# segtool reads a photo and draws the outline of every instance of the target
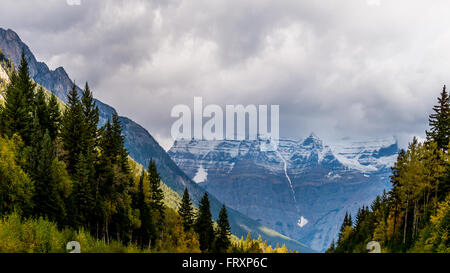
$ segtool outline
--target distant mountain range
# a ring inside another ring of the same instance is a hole
[[[205,190],[190,179],[172,160],[164,150],[150,134],[147,130],[127,117],[119,117],[124,129],[123,131],[126,136],[125,145],[131,157],[139,163],[146,166],[150,157],[155,160],[163,181],[168,186],[179,194],[183,192],[186,186],[189,190],[193,201],[196,205],[203,195]],[[62,66],[54,70],[50,70],[46,64],[42,62],[38,62],[33,54],[27,45],[23,43],[19,37],[13,30],[0,28],[0,48],[6,57],[12,61],[16,67],[19,65],[22,48],[24,50],[26,58],[29,64],[30,75],[36,82],[52,92],[63,101],[67,102],[67,94],[74,84]],[[264,226],[260,223],[232,209],[229,209],[229,216],[232,232],[238,236],[246,236],[249,231],[255,238],[260,235],[271,244],[279,243],[284,244],[289,248],[298,250],[302,252],[312,252],[313,250],[298,242],[280,234]],[[103,125],[116,111],[114,108],[98,100],[95,100],[100,112],[100,119],[99,126]],[[214,195],[210,195],[211,210],[214,218],[217,218],[222,203]],[[77,87],[80,92],[82,90]]]
[[[344,216],[347,211],[355,215],[357,209],[363,205],[369,205],[375,197],[389,187],[390,168],[396,160],[398,150],[397,141],[393,138],[358,141],[346,139],[330,146],[325,145],[316,135],[312,134],[304,140],[280,139],[277,152],[267,148],[268,143],[264,140],[220,141],[181,140],[175,142],[168,154],[188,176],[229,206],[267,226],[285,235],[305,243],[314,249],[324,251],[337,235]]]

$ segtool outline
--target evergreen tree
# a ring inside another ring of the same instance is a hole
[[[228,219],[227,211],[225,205],[223,205],[219,213],[219,217],[217,221],[218,227],[217,233],[217,237],[215,243],[216,252],[221,253],[225,253],[231,245],[230,236],[231,235],[230,226]]]
[[[187,188],[185,188],[185,189],[178,212],[182,219],[184,230],[186,231],[190,230],[193,226],[194,222],[194,215],[191,201],[190,200],[189,193]]]
[[[52,93],[51,95],[48,103],[49,121],[48,129],[50,137],[53,141],[55,140],[59,133],[62,119],[60,110],[56,96]]]
[[[119,122],[117,115],[113,115],[113,125],[109,120],[100,131],[99,147],[101,151],[96,164],[96,171],[98,175],[98,195],[102,199],[96,202],[101,206],[99,208],[102,212],[104,234],[107,240],[112,236],[124,242],[130,240],[132,220],[132,198],[130,194],[130,190],[133,180],[130,174],[130,169],[128,165],[128,156],[124,144],[122,133],[122,128]]]
[[[214,231],[212,218],[210,210],[210,205],[207,192],[206,192],[200,201],[199,206],[199,210],[197,218],[194,226],[195,230],[199,235],[199,240],[201,252],[207,252],[212,250],[212,244],[214,240]]]
[[[36,160],[36,169],[32,176],[32,180],[34,181],[35,189],[35,194],[33,198],[34,204],[34,215],[40,217],[38,216],[46,217],[50,220],[62,225],[64,223],[65,215],[64,203],[58,191],[58,187],[51,172],[55,158],[55,151],[50,137],[47,130],[37,146],[39,150]]]
[[[330,246],[326,251],[326,253],[334,253],[336,248],[335,244],[335,240],[333,239],[330,245]]]
[[[426,132],[428,142],[429,141],[435,141],[437,144],[439,149],[443,149],[446,150],[450,141],[450,104],[449,95],[446,90],[446,86],[444,86],[439,98],[438,99],[438,105],[435,105],[433,108],[434,113],[429,116],[429,121],[430,131]]]
[[[148,169],[151,197],[151,205],[153,210],[159,213],[159,223],[162,224],[162,220],[164,219],[164,193],[161,187],[161,180],[158,172],[157,169],[155,161],[152,159],[150,159]]]
[[[150,248],[155,245],[156,241],[156,236],[155,227],[153,221],[153,213],[151,208],[149,204],[146,199],[146,196],[144,188],[144,171],[143,171],[139,182],[137,195],[136,206],[139,209],[140,213],[141,226],[138,230],[137,234],[139,245],[144,248]]]
[[[76,224],[82,226],[89,228],[89,224],[92,217],[92,210],[95,206],[95,191],[94,184],[90,180],[90,174],[91,166],[86,159],[86,158],[81,152],[77,161],[76,170],[73,180],[74,186],[73,197],[76,213],[77,214],[73,216],[77,218]]]
[[[28,64],[23,51],[22,54],[21,63],[17,72],[13,71],[8,85],[6,89],[5,100],[5,105],[2,114],[2,124],[4,132],[9,136],[18,133],[27,146],[30,144],[32,121],[33,108],[34,102],[34,93],[35,85],[29,75]]]
[[[41,86],[40,88],[39,86],[34,103],[34,113],[36,116],[39,122],[42,131],[44,132],[49,129],[50,125],[50,116],[49,109],[47,104],[45,95],[44,91]]]
[[[64,113],[62,121],[61,137],[63,142],[63,147],[66,152],[66,157],[67,167],[69,174],[74,175],[76,172],[76,166],[79,159],[80,155],[84,148],[83,145],[84,141],[83,130],[84,123],[83,112],[82,106],[80,102],[76,85],[74,82],[72,89],[68,95],[68,105],[66,110]]]
[[[84,154],[87,155],[93,153],[94,148],[96,145],[97,136],[98,132],[97,127],[99,120],[99,111],[94,101],[93,95],[91,91],[87,82],[86,83],[85,88],[82,94],[81,99],[81,103],[84,119],[84,126],[83,130],[84,136],[84,144],[83,142]]]

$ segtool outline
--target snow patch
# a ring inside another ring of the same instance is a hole
[[[302,215],[301,218],[298,220],[297,225],[301,228],[302,228],[306,225],[307,225],[309,221],[304,217]]]
[[[202,165],[201,164],[197,171],[193,179],[194,182],[199,183],[205,182],[207,179],[208,172],[204,169]]]

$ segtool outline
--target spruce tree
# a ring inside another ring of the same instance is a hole
[[[194,214],[191,201],[190,200],[189,193],[187,188],[185,188],[185,189],[178,212],[181,217],[184,229],[186,231],[190,230],[193,226],[194,222]]]
[[[63,143],[63,147],[66,152],[66,157],[67,167],[69,174],[74,175],[76,171],[76,166],[79,159],[80,155],[84,148],[83,145],[84,141],[83,130],[84,122],[82,105],[81,105],[75,83],[74,82],[72,89],[68,95],[68,105],[66,110],[64,113],[62,121],[61,136]]]
[[[97,127],[99,120],[99,111],[94,101],[93,95],[91,91],[87,82],[86,83],[85,88],[82,94],[81,99],[81,104],[83,112],[84,120],[84,126],[83,130],[84,136],[84,141],[83,146],[85,151],[84,152],[85,155],[92,154],[96,144],[97,136],[98,132]]]
[[[52,140],[54,141],[58,135],[60,130],[61,123],[62,117],[61,118],[61,113],[56,96],[52,93],[49,100],[48,104],[49,118],[49,124],[48,128],[49,134]]]
[[[217,235],[215,243],[216,252],[220,253],[224,253],[227,251],[231,244],[230,237],[231,236],[230,225],[228,219],[227,211],[225,205],[223,205],[219,213],[219,216],[217,222],[218,226]]]
[[[139,245],[143,248],[150,248],[155,245],[156,241],[156,237],[155,228],[153,220],[153,213],[151,208],[149,204],[146,199],[146,196],[144,188],[144,171],[143,171],[139,181],[136,204],[140,212],[141,225],[137,233],[138,241]]]
[[[11,136],[16,133],[20,135],[26,145],[29,145],[31,141],[31,131],[33,120],[32,113],[33,115],[34,94],[35,84],[30,77],[28,69],[28,64],[23,51],[22,51],[21,63],[17,72],[13,70],[10,80],[10,82],[7,87],[5,97],[5,105],[2,114],[2,124],[4,132],[9,136]]]
[[[118,117],[117,114],[113,114],[112,119],[111,131],[112,135],[112,147],[116,162],[121,166],[123,172],[128,174],[130,171],[128,163],[128,153],[124,146],[125,144],[125,137],[126,136],[122,135],[123,129]]]
[[[34,215],[37,216],[47,217],[49,220],[54,221],[61,226],[64,222],[65,216],[65,210],[63,201],[58,190],[58,186],[52,175],[51,169],[56,156],[53,144],[47,130],[37,145],[39,151],[36,159],[35,170],[33,173],[32,177],[35,187],[35,194],[33,198],[34,204]],[[35,131],[36,135],[41,135],[41,134]]]
[[[157,169],[155,161],[152,159],[150,159],[148,169],[149,180],[150,184],[151,200],[151,205],[153,210],[158,212],[160,217],[159,222],[161,225],[164,218],[164,193],[161,187],[161,180],[158,172]]]
[[[74,202],[76,213],[75,217],[77,218],[76,224],[83,226],[88,228],[92,217],[92,210],[95,206],[95,191],[94,184],[90,180],[90,175],[91,165],[86,159],[85,154],[84,156],[81,152],[77,161],[76,169],[73,179],[74,186],[73,187],[73,194]]]
[[[200,201],[199,206],[199,210],[197,218],[194,226],[195,230],[199,235],[200,250],[203,252],[211,251],[215,235],[214,232],[212,217],[210,210],[210,205],[207,192],[206,192]]]
[[[99,147],[101,151],[96,164],[96,169],[98,176],[98,195],[101,199],[99,203],[103,212],[104,218],[104,234],[108,240],[111,234],[118,240],[125,242],[130,241],[132,199],[130,195],[130,188],[133,181],[128,164],[127,152],[124,146],[124,138],[122,135],[122,128],[118,119],[117,115],[113,115],[113,124],[109,121],[101,128],[100,132]]]
[[[447,150],[448,146],[450,142],[450,104],[449,95],[446,90],[446,86],[444,86],[439,98],[438,99],[438,104],[433,107],[434,113],[429,116],[429,121],[430,131],[426,132],[428,142],[429,141],[435,141],[437,144],[439,149]]]
[[[39,122],[41,128],[43,132],[44,132],[49,129],[50,125],[50,116],[49,109],[47,104],[45,95],[44,91],[41,86],[36,93],[36,97],[34,101],[34,113],[36,116]]]

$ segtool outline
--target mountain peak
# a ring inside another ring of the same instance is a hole
[[[305,146],[323,146],[323,143],[321,139],[313,132],[305,139],[304,140],[302,144]]]

